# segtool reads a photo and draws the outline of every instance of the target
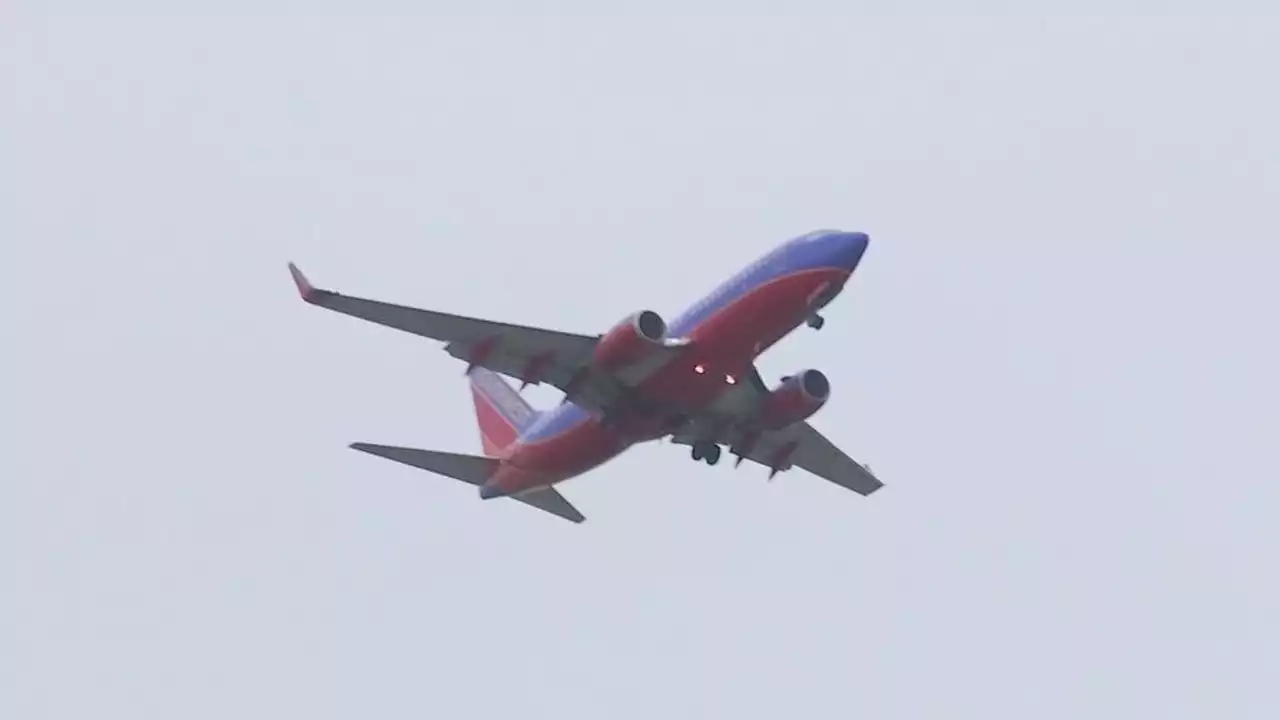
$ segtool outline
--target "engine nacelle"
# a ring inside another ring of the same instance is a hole
[[[643,310],[625,318],[612,328],[599,342],[594,351],[593,362],[597,368],[609,371],[616,371],[631,366],[648,357],[650,353],[662,346],[666,338],[667,326],[661,316],[650,310]]]
[[[815,369],[807,369],[793,375],[783,378],[781,384],[772,390],[760,414],[761,424],[770,429],[779,429],[808,418],[818,411],[829,398],[831,389],[829,381],[823,373]]]

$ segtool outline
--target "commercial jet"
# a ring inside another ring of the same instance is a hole
[[[668,323],[652,309],[632,313],[601,335],[587,335],[472,318],[375,301],[315,287],[292,262],[288,266],[302,299],[310,304],[441,342],[449,354],[465,362],[484,456],[357,442],[349,447],[477,486],[480,499],[510,498],[576,523],[585,519],[554,486],[597,467],[638,443],[664,439],[689,447],[692,460],[717,465],[724,449],[736,456],[735,468],[745,459],[769,469],[769,479],[796,466],[864,496],[881,488],[882,482],[807,422],[830,399],[831,383],[819,369],[802,369],[767,387],[755,365],[756,358],[802,324],[817,330],[824,326],[820,311],[839,295],[866,252],[870,238],[865,233],[823,230],[793,238],[756,260]],[[558,407],[533,409],[519,393],[527,386],[548,383],[565,394]],[[500,375],[520,380],[519,391]]]

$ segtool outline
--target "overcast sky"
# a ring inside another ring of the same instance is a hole
[[[846,3],[647,2],[619,15],[596,3],[333,2],[224,2],[186,13],[165,2],[9,2],[0,22],[0,229],[5,317],[0,573],[0,717],[9,718],[835,718],[1275,718],[1280,707],[1280,506],[1277,243],[1280,232],[1280,12],[1264,3],[1073,2],[1050,14],[1021,3],[895,3],[893,13]],[[431,342],[303,305],[284,267],[294,259],[321,285],[411,305],[594,334],[642,307],[669,317],[778,242],[824,226],[870,232],[872,247],[820,333],[801,328],[758,362],[767,380],[809,366],[832,378],[834,397],[813,423],[887,482],[867,499],[795,470],[767,483],[764,468],[693,464],[685,448],[647,444],[561,489],[589,518],[579,527],[512,502],[481,502],[469,486],[345,449],[352,440],[480,452],[462,366]]]

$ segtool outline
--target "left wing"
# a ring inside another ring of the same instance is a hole
[[[675,343],[654,353],[653,357],[619,376],[594,371],[589,363],[600,337],[505,323],[420,309],[351,296],[314,287],[294,264],[290,262],[289,269],[300,294],[307,303],[379,324],[446,343],[445,350],[458,359],[517,379],[526,384],[548,383],[566,393],[568,399],[592,410],[602,411],[625,397],[630,387],[670,360],[684,345]]]
[[[777,430],[760,430],[751,427],[752,416],[767,391],[757,372],[753,369],[750,381],[738,385],[739,390],[703,416],[694,418],[687,426],[673,435],[672,442],[689,446],[700,441],[716,442],[738,456],[738,462],[747,459],[770,468],[770,477],[794,467],[799,467],[833,483],[863,495],[869,495],[884,485],[863,465],[854,460],[805,420]]]

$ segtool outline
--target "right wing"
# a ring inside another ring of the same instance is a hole
[[[739,384],[737,391],[726,396],[717,407],[698,417],[672,436],[672,443],[687,445],[702,441],[714,442],[727,448],[741,459],[751,460],[770,469],[770,477],[796,466],[833,483],[863,495],[869,495],[884,485],[863,465],[857,462],[806,421],[800,422],[775,430],[761,430],[752,426],[755,413],[768,390],[753,367],[749,381]]]
[[[866,496],[881,488],[884,484],[864,466],[853,459],[806,421],[777,430],[760,432],[752,442],[748,433],[731,429],[711,436],[708,440],[727,447],[741,458],[755,462],[770,469],[770,477],[793,467],[799,467],[830,482]],[[704,439],[700,434],[678,433],[672,436],[672,443],[690,445]]]
[[[675,356],[683,346],[675,343],[654,353],[652,358],[618,376],[593,371],[590,361],[600,337],[498,322],[420,309],[351,296],[314,287],[294,264],[290,262],[289,269],[300,294],[307,303],[372,322],[446,343],[445,350],[458,359],[517,379],[527,384],[548,383],[566,393],[567,399],[593,410],[604,410],[621,400],[634,385]]]
[[[781,471],[797,466],[824,479],[865,496],[870,494],[882,487],[883,483],[864,466],[853,459],[809,423],[801,422],[784,429],[766,434],[757,445],[745,454],[745,458]],[[781,453],[789,453],[779,464],[774,465]]]

